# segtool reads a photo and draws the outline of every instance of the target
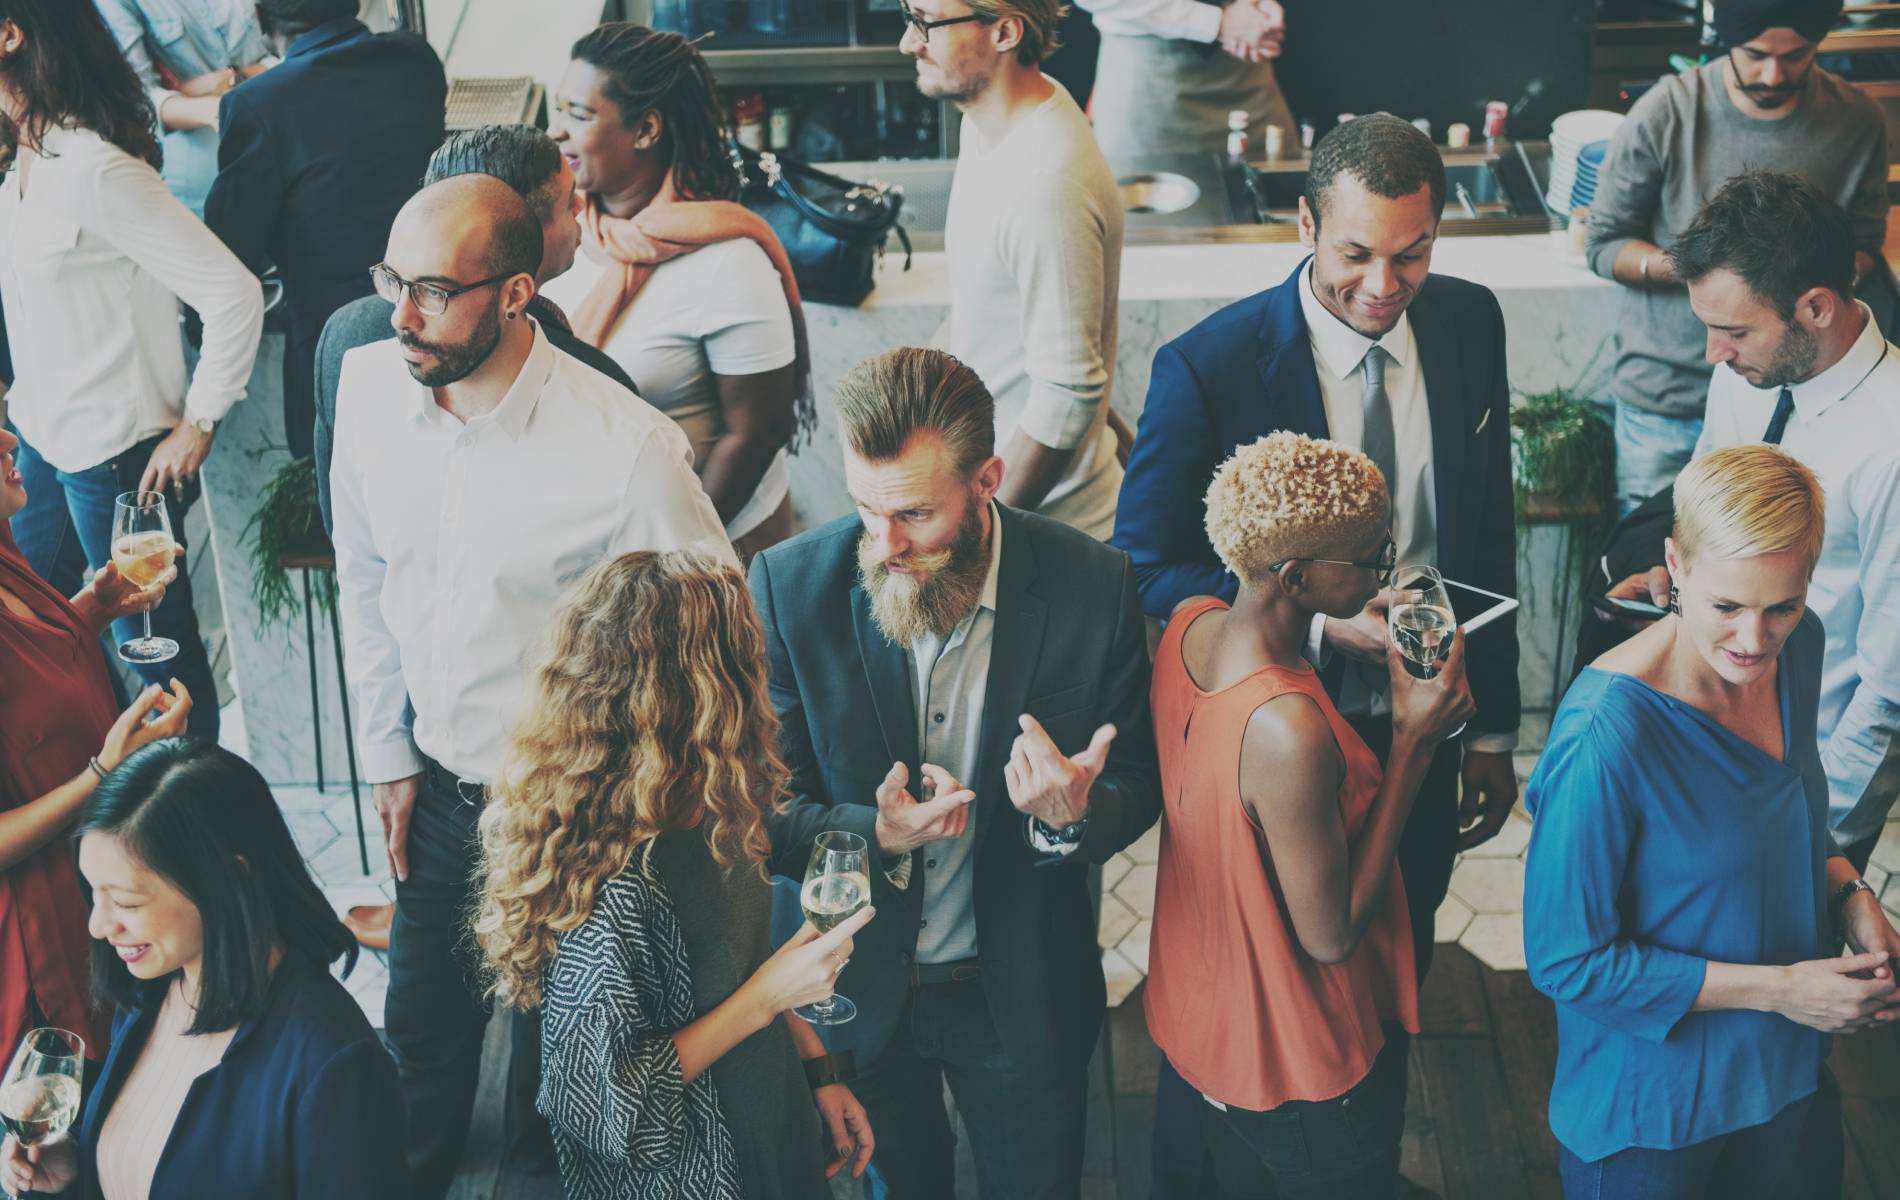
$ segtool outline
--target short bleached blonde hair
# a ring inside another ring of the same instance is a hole
[[[1689,567],[1701,555],[1717,558],[1745,558],[1793,551],[1805,556],[1810,574],[1820,554],[1825,530],[1825,503],[1823,489],[1812,472],[1787,453],[1765,442],[1728,447],[1696,458],[1679,474],[1675,484],[1673,538],[1682,566]]]
[[[1245,584],[1262,583],[1273,564],[1296,558],[1345,559],[1388,525],[1387,485],[1380,471],[1367,456],[1343,444],[1282,430],[1237,449],[1217,470],[1205,496],[1207,535],[1221,561]]]

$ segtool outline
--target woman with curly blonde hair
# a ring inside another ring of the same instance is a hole
[[[1394,736],[1385,769],[1338,711],[1301,651],[1313,615],[1352,617],[1389,581],[1394,562],[1385,480],[1366,456],[1343,445],[1282,431],[1239,449],[1218,469],[1205,499],[1210,543],[1240,583],[1231,607],[1214,597],[1189,598],[1174,610],[1157,653],[1151,695],[1165,802],[1145,1012],[1151,1032],[1178,1074],[1211,1103],[1200,1106],[1222,1190],[1255,1189],[1264,1173],[1276,1197],[1342,1200],[1392,1196],[1398,1171],[1408,1033],[1417,1031],[1417,998],[1410,922],[1396,861],[1400,835],[1436,746],[1470,716],[1473,705],[1464,679],[1462,633],[1435,680],[1414,679],[1388,646]]]
[[[799,1060],[825,1054],[815,1032],[787,1010],[829,995],[870,908],[821,936],[807,924],[775,954],[770,951],[764,815],[784,791],[788,775],[775,752],[777,722],[766,692],[762,633],[743,580],[733,567],[690,552],[638,552],[604,563],[583,579],[557,616],[552,646],[538,672],[531,714],[517,731],[481,822],[483,889],[474,929],[497,999],[516,1008],[542,1007],[542,1078],[537,1106],[550,1121],[568,1197],[829,1197],[826,1179],[849,1162],[860,1175],[873,1147],[863,1109],[841,1083],[807,1089]]]

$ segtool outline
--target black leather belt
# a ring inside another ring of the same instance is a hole
[[[944,963],[914,964],[911,971],[911,986],[915,988],[923,986],[974,981],[980,978],[982,970],[979,960],[973,958]]]
[[[476,781],[463,779],[434,760],[426,756],[422,756],[424,773],[430,785],[438,790],[454,794],[466,804],[479,808],[485,804],[485,787]]]

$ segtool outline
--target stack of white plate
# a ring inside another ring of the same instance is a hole
[[[1594,161],[1581,161],[1584,149],[1609,140],[1625,118],[1623,114],[1602,110],[1578,110],[1560,116],[1553,123],[1550,137],[1551,151],[1551,175],[1546,200],[1553,212],[1567,213],[1580,204],[1586,206],[1594,195],[1600,158],[1595,152],[1590,156]]]

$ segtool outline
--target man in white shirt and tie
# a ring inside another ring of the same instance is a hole
[[[434,1200],[447,1192],[467,1132],[488,1011],[463,944],[484,788],[495,778],[526,687],[524,656],[540,638],[567,583],[596,563],[622,552],[693,547],[732,559],[718,516],[693,472],[689,447],[676,425],[630,392],[554,348],[525,311],[534,294],[543,233],[519,195],[493,177],[466,174],[425,188],[400,212],[374,283],[393,304],[394,338],[349,351],[340,372],[331,478],[345,648],[363,766],[372,781],[398,897],[390,947],[387,1028],[404,1086],[414,1195]]]
[[[1736,176],[1715,195],[1669,251],[1672,267],[1687,283],[1691,307],[1707,328],[1707,357],[1718,369],[1712,379],[1696,455],[1755,440],[1775,443],[1815,472],[1826,493],[1826,534],[1806,600],[1826,629],[1818,728],[1830,796],[1829,828],[1843,851],[1862,872],[1900,790],[1900,349],[1888,344],[1865,304],[1853,298],[1855,247],[1850,219],[1838,204],[1800,175],[1760,172]],[[1610,594],[1646,598],[1666,607],[1671,599],[1667,571],[1660,567],[1620,583]]]

